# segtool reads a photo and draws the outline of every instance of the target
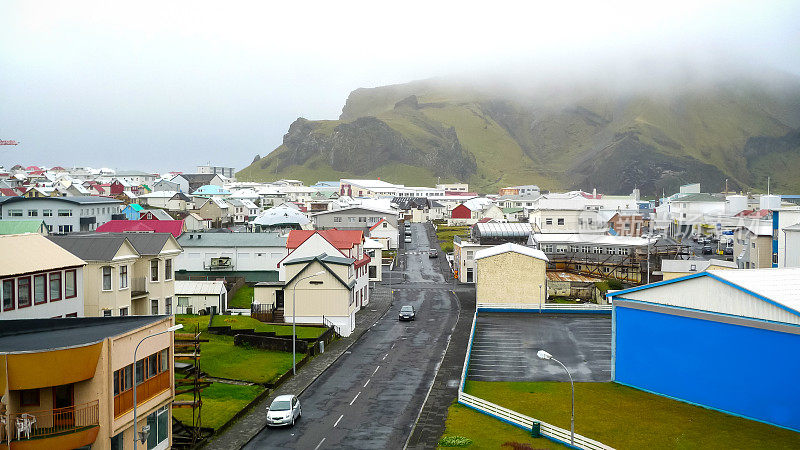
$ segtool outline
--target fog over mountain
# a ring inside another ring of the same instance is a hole
[[[770,89],[800,73],[800,6],[795,2],[672,2],[668,4],[561,2],[552,6],[502,1],[476,8],[457,2],[407,2],[400,7],[369,2],[270,5],[261,3],[145,2],[136,3],[8,1],[0,5],[0,138],[22,141],[18,147],[0,147],[0,164],[88,165],[151,170],[188,170],[204,162],[241,167],[281,145],[289,125],[301,116],[312,120],[337,118],[350,91],[422,80],[446,80],[451,91],[459,85],[505,99],[534,96],[540,101],[606,97],[637,91],[652,97],[687,85],[707,86],[714,79],[757,79],[758,89]]]

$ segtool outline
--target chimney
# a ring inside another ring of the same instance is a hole
[[[592,197],[595,198],[596,198],[597,194],[596,188],[593,188]]]

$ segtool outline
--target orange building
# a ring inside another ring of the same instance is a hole
[[[147,427],[145,441],[140,440],[139,449],[165,449],[171,447],[171,405],[174,398],[173,337],[167,330],[174,322],[173,316],[130,316],[97,318],[9,320],[0,327],[0,430],[0,450],[76,448],[89,446],[93,449],[130,449],[134,443],[133,408],[133,389],[134,375],[137,383],[137,432]],[[134,350],[142,339],[160,332],[166,332],[144,340],[139,347],[134,365]]]

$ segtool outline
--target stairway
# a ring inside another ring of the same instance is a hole
[[[284,322],[284,309],[282,308],[274,309],[273,322],[277,323],[281,323]]]

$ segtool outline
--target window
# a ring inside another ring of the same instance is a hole
[[[173,277],[172,265],[172,261],[171,259],[167,259],[163,262],[165,262],[165,280],[171,280]],[[250,254],[240,254],[240,256],[247,256]]]
[[[342,218],[340,217],[334,217],[333,220],[334,223],[340,223],[342,222]]]
[[[368,218],[364,217],[359,217],[358,220],[360,222],[365,222],[367,221],[366,219]]]
[[[128,287],[128,267],[127,265],[123,265],[119,267],[119,289],[124,289]]]
[[[103,317],[111,317],[112,315],[112,311],[110,310],[103,310]]]
[[[581,247],[581,252],[584,253],[588,253],[592,250],[590,250],[590,246],[586,245],[582,246]]]
[[[43,209],[42,211],[42,215],[45,217],[52,217],[52,210],[50,209]]]
[[[571,245],[573,246],[570,246],[570,252],[575,253],[579,252],[579,247],[575,245]]]
[[[102,267],[102,291],[110,291],[112,288],[112,268],[108,266],[104,266],[106,267]]]
[[[17,279],[17,300],[19,308],[27,307],[31,305],[31,279],[28,277],[22,277]]]
[[[34,304],[39,304],[46,303],[47,299],[46,282],[46,276],[43,274],[34,276]]]
[[[120,308],[119,315],[122,316],[128,316],[128,308],[126,307],[122,308]]]
[[[11,310],[15,308],[14,301],[14,279],[2,280],[2,290],[3,310]]]
[[[558,218],[557,221],[557,225],[563,226],[564,224],[565,226],[565,219],[563,218]]]
[[[38,389],[27,389],[20,391],[20,406],[39,406],[40,402]]]
[[[553,223],[553,222],[552,218],[548,218],[545,220],[545,224],[548,225],[552,225]]]
[[[552,253],[554,248],[552,244],[547,244],[543,246],[543,251],[546,253]]]
[[[72,210],[70,209],[59,209],[57,213],[59,217],[72,217]]]
[[[357,218],[355,217],[349,217],[348,219],[349,223],[355,223]]]
[[[61,300],[62,296],[61,285],[62,277],[61,272],[55,272],[49,274],[49,281],[50,301],[56,301]]]
[[[167,315],[171,315],[172,313],[172,298],[170,297],[166,297],[165,300],[165,314]]]
[[[587,221],[588,225],[592,225],[593,221],[593,219],[592,218],[588,218]]]
[[[38,210],[30,210],[30,208],[27,212],[28,217],[38,217]]]
[[[158,259],[154,259],[150,261],[151,281],[156,282],[159,280],[158,273]]]
[[[166,445],[165,441],[168,439],[168,428],[170,425],[170,420],[167,406],[147,416],[147,424],[150,428],[150,432],[147,439],[147,450],[151,450],[163,444]]]
[[[474,252],[472,251],[467,251],[467,259],[472,259],[473,257]]]
[[[73,229],[72,225],[59,225],[58,228],[58,232],[61,233],[69,233],[73,231]]]
[[[602,253],[602,248],[600,247],[593,247],[592,253],[593,252],[594,254],[598,254]]]
[[[151,315],[158,315],[159,307],[158,303],[158,299],[152,299],[151,302]]]
[[[578,225],[583,225],[583,220],[582,218],[578,218]]]
[[[159,353],[161,353],[160,358],[160,372],[164,372],[168,370],[169,368],[169,361],[168,357],[169,349],[164,349]]]
[[[136,361],[135,366],[135,383],[138,385],[144,382],[145,378],[144,376],[145,374],[144,369],[145,371],[144,360],[143,358],[142,360]]]
[[[23,210],[19,209],[10,209],[8,215],[12,217],[22,217],[23,213]]]

